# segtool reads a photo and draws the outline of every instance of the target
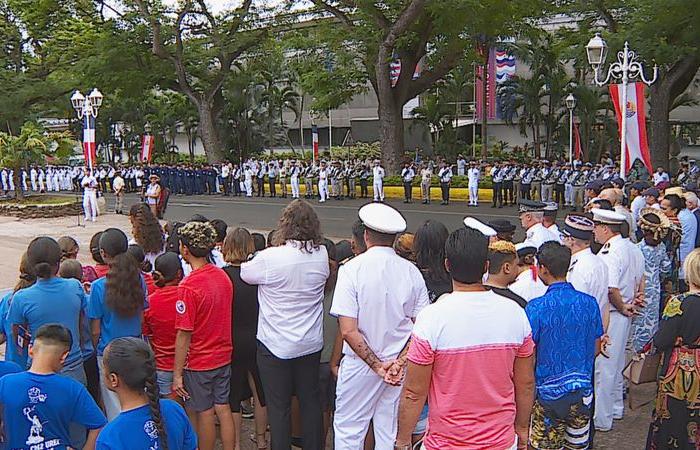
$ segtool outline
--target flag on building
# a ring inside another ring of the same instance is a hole
[[[95,134],[95,118],[90,114],[85,114],[83,125],[83,149],[86,166],[91,170],[97,163],[96,145]]]
[[[514,56],[510,54],[505,50],[495,50],[496,74],[496,83],[500,85],[507,81],[515,75],[516,69],[516,60]]]
[[[484,74],[484,66],[477,66],[476,94],[476,113],[477,117],[483,117],[483,109],[485,103],[487,110],[487,116],[490,121],[496,119],[496,55],[494,47],[488,50],[487,71],[486,77]],[[483,89],[484,77],[487,84],[486,95],[485,99]]]
[[[144,134],[142,139],[141,162],[150,162],[152,158],[152,153],[154,145],[154,136],[148,134]]]
[[[626,130],[626,162],[624,170],[626,175],[630,170],[632,164],[638,159],[644,163],[649,173],[653,173],[649,150],[646,130],[645,91],[645,85],[642,83],[629,83],[627,86],[627,100],[625,109],[621,103],[622,95],[622,84],[611,84],[609,88],[615,109],[619,129],[621,136],[622,124],[622,120],[625,120]],[[625,115],[621,114],[623,109],[625,110]]]
[[[316,124],[312,124],[312,139],[313,157],[313,161],[317,161],[319,157],[319,141],[318,128]]]

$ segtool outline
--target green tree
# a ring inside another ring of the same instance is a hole
[[[152,53],[170,64],[176,75],[176,82],[172,88],[185,95],[197,110],[199,133],[208,159],[213,162],[222,160],[226,154],[220,133],[220,118],[225,106],[222,90],[226,82],[235,71],[238,63],[246,52],[261,44],[268,33],[270,27],[252,23],[258,17],[252,6],[252,0],[244,0],[240,7],[217,15],[211,12],[204,0],[184,0],[172,11],[165,8],[159,0],[129,0],[126,4],[136,7],[137,14],[149,24]]]
[[[44,164],[47,156],[66,157],[72,154],[77,144],[67,132],[59,133],[46,133],[41,126],[32,122],[27,122],[21,128],[17,135],[0,131],[0,166],[12,168],[14,172],[13,181],[15,188],[15,197],[19,199],[24,198],[20,176],[22,168],[26,168],[31,164],[35,163]]]
[[[478,36],[511,35],[526,15],[536,15],[538,0],[509,1],[503,0],[447,0],[437,1],[415,0],[395,0],[379,2],[352,2],[341,0],[312,0],[326,14],[331,14],[336,20],[318,19],[325,26],[323,36],[328,49],[335,55],[351,53],[355,55],[352,68],[364,76],[364,87],[368,81],[377,96],[381,144],[385,161],[390,171],[398,171],[404,152],[404,128],[402,110],[406,102],[426,91],[443,78],[473,51]],[[394,83],[390,76],[390,64],[396,59],[401,60],[401,74]],[[423,61],[422,75],[414,79],[415,67]]]

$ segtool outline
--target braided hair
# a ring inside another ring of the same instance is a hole
[[[117,375],[122,383],[132,390],[144,392],[147,397],[151,416],[157,431],[161,449],[168,450],[168,444],[164,421],[161,413],[159,391],[156,379],[156,366],[154,354],[148,344],[142,340],[134,337],[122,337],[112,341],[104,353],[103,363],[108,373],[113,373]]]

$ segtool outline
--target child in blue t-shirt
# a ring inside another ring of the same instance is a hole
[[[32,364],[29,371],[6,375],[0,379],[0,405],[3,411],[3,423],[7,449],[24,449],[61,450],[77,446],[71,441],[69,428],[72,423],[77,423],[88,429],[86,448],[93,447],[100,429],[105,425],[106,419],[97,405],[82,384],[70,378],[58,374],[71,349],[72,339],[69,329],[59,324],[47,324],[38,329],[29,348]]]
[[[103,429],[98,438],[96,449],[101,450],[146,449],[193,450],[197,448],[197,439],[189,420],[182,407],[172,400],[160,399],[156,379],[156,371],[155,358],[148,344],[137,338],[126,337],[113,340],[106,348],[103,355],[104,370],[108,388],[117,394],[122,412]]]

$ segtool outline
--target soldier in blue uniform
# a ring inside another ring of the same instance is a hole
[[[203,169],[198,165],[194,170],[194,195],[201,195],[204,191]]]
[[[194,170],[191,165],[188,164],[185,168],[183,172],[184,176],[184,190],[185,195],[189,196],[193,195],[194,191]]]

